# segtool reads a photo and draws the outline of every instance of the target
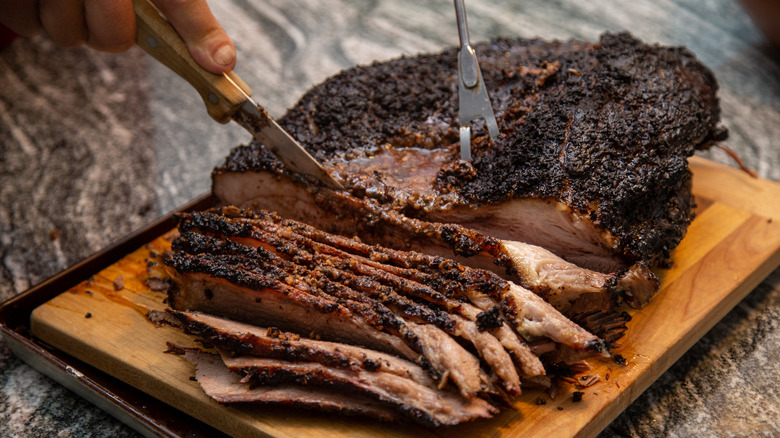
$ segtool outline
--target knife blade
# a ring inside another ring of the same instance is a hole
[[[184,42],[168,21],[149,0],[133,0],[138,31],[136,43],[149,54],[188,82],[199,92],[211,117],[222,124],[233,120],[249,132],[252,136],[275,154],[285,165],[288,170],[312,176],[327,186],[338,189],[343,189],[342,184],[331,176],[314,157],[310,154],[266,112],[264,108],[251,99],[251,89],[233,72],[222,75],[217,75],[207,71],[197,64],[188,51]]]
[[[264,108],[252,100],[250,96],[246,95],[246,100],[230,118],[251,133],[255,139],[272,151],[285,165],[289,169],[299,173],[310,175],[332,188],[343,189],[342,185],[336,180],[286,131],[270,116]],[[234,82],[229,76],[225,75],[228,81]],[[241,87],[234,83],[236,87],[242,91]]]

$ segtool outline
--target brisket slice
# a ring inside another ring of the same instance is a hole
[[[276,328],[265,328],[242,323],[198,312],[183,312],[167,309],[168,313],[176,319],[172,322],[168,319],[170,325],[197,336],[207,344],[216,347],[222,352],[235,356],[252,356],[276,359],[292,362],[316,362],[326,366],[351,370],[379,371],[394,374],[414,381],[419,384],[436,388],[437,384],[424,370],[414,363],[396,356],[357,346],[308,338],[294,333],[282,331]]]
[[[235,320],[248,322],[261,321],[273,322],[275,326],[305,334],[314,334],[339,341],[364,345],[383,351],[391,352],[412,360],[421,360],[420,347],[412,335],[403,331],[401,323],[391,318],[376,317],[367,310],[365,315],[353,312],[347,307],[332,300],[308,295],[278,283],[263,286],[257,276],[224,263],[211,261],[209,256],[179,255],[169,263],[178,274],[174,277],[177,286],[169,290],[168,304],[173,308],[180,310],[192,310],[221,315]]]
[[[329,392],[355,396],[355,401],[370,400],[369,406],[375,406],[379,402],[386,408],[427,425],[435,426],[456,424],[478,418],[487,418],[498,411],[482,398],[464,399],[456,392],[439,389],[419,366],[399,358],[362,348],[307,339],[290,333],[250,326],[202,314],[173,312],[173,315],[184,324],[180,328],[203,337],[205,341],[217,347],[222,352],[222,362],[241,379],[238,383],[247,388],[273,388],[294,385],[312,389],[315,396],[330,386]],[[306,401],[308,397],[297,394],[283,402],[295,403],[300,399]],[[239,350],[248,350],[253,355],[242,355]],[[330,360],[339,356],[347,362]],[[202,383],[207,393],[213,392]],[[228,401],[223,397],[218,401]]]
[[[413,381],[390,373],[367,371],[357,371],[335,368],[316,363],[292,363],[279,360],[245,356],[235,357],[223,356],[223,360],[230,370],[245,376],[242,380],[253,386],[271,386],[290,383],[307,386],[332,387],[332,391],[352,391],[367,395],[390,405],[407,416],[429,426],[453,425],[479,418],[488,418],[498,411],[486,401],[479,398],[465,399],[454,393],[424,386]]]
[[[214,193],[225,202],[238,205],[260,197],[263,209],[280,210],[304,221],[321,216],[314,224],[332,231],[379,237],[388,226],[386,212],[431,223],[458,223],[492,237],[540,245],[582,267],[613,273],[641,262],[652,264],[667,257],[682,238],[695,208],[686,157],[725,137],[726,131],[720,127],[716,82],[713,74],[685,49],[644,44],[626,33],[604,34],[598,43],[503,39],[475,45],[501,131],[499,139],[491,141],[483,127],[476,126],[472,162],[458,161],[456,48],[436,54],[402,58],[346,70],[310,90],[279,122],[343,181],[348,189],[341,194],[359,200],[363,205],[352,204],[299,175],[291,175],[258,143],[236,149],[214,173]],[[322,206],[324,215],[309,213],[311,204],[303,199],[306,191]],[[401,247],[409,239],[401,231],[392,243]],[[460,240],[445,242],[457,252]],[[284,183],[268,186],[264,183],[275,180]]]
[[[189,349],[179,349],[183,356],[196,367],[195,377],[206,394],[221,403],[255,403],[301,407],[353,415],[361,415],[386,421],[395,421],[401,419],[401,415],[390,406],[365,395],[340,393],[327,388],[310,387],[293,384],[251,387],[248,383],[241,382],[242,376],[230,371],[217,354],[212,354]]]

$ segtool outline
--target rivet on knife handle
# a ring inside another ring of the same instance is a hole
[[[190,83],[199,93],[203,99],[209,114],[212,118],[221,123],[227,123],[235,112],[246,100],[244,94],[251,95],[251,90],[238,76],[231,72],[229,74],[234,83],[243,89],[243,93],[224,77],[207,71],[198,64],[191,56],[184,42],[168,21],[162,16],[157,8],[147,0],[134,0],[134,6],[137,19],[137,26],[138,30],[136,43],[157,60]]]

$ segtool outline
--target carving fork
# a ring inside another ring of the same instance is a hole
[[[470,141],[471,135],[470,122],[479,117],[484,117],[490,137],[495,141],[499,133],[495,117],[481,73],[475,52],[470,45],[465,7],[462,0],[454,0],[460,43],[460,50],[458,56],[459,90],[459,107],[460,143],[461,159],[467,161],[471,159],[471,150]]]

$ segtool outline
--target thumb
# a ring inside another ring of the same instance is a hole
[[[236,62],[236,52],[234,44],[214,16],[205,0],[192,0],[188,1],[174,0],[154,0],[154,3],[167,18],[186,43],[188,49],[197,63],[212,73],[219,74],[232,70]]]

